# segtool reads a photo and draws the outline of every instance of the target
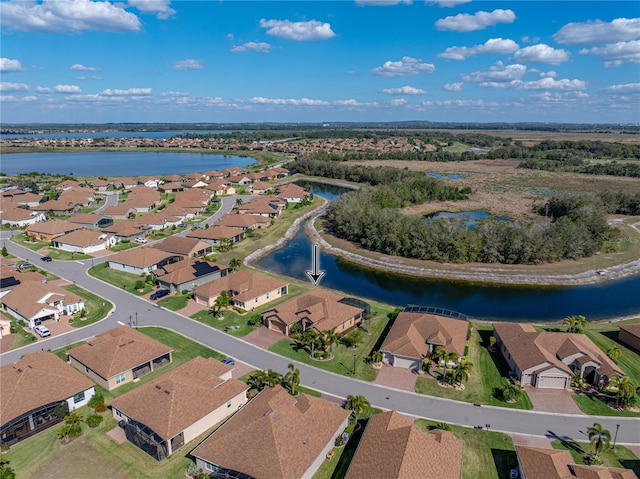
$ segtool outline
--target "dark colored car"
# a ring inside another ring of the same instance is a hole
[[[51,262],[52,260],[53,259],[49,256],[45,256],[41,257],[41,260],[45,262]]]
[[[170,294],[170,290],[166,289],[160,289],[151,294],[150,299],[154,300],[159,299]]]
[[[235,363],[234,359],[230,357],[227,357],[223,359],[220,361],[227,365],[234,366],[235,364]]]

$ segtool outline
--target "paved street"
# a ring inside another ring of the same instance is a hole
[[[301,372],[301,384],[329,394],[345,398],[348,394],[362,394],[375,406],[387,409],[393,409],[411,415],[468,426],[489,425],[492,430],[551,438],[555,436],[586,440],[581,432],[597,421],[612,432],[619,423],[618,443],[640,444],[640,421],[636,418],[619,418],[537,412],[482,406],[420,395],[412,392],[366,382],[317,369],[301,363],[295,363]],[[4,365],[17,360],[20,356],[42,348],[56,349],[92,336],[117,326],[119,322],[127,324],[130,317],[137,317],[139,326],[158,326],[170,329],[259,369],[274,369],[284,373],[291,360],[277,355],[239,338],[233,337],[176,313],[158,307],[150,302],[89,276],[86,271],[93,264],[107,260],[107,256],[98,259],[78,261],[53,261],[46,264],[46,270],[109,300],[116,305],[116,309],[106,319],[92,325],[21,348],[0,355],[0,364]],[[40,255],[8,240],[9,233],[4,232],[0,236],[10,253],[41,266]],[[218,214],[233,207],[236,198],[225,198]]]

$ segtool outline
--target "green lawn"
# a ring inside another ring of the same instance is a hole
[[[145,283],[144,288],[140,291],[133,288],[138,281],[145,279],[139,275],[115,270],[108,267],[108,261],[94,266],[89,269],[89,274],[117,287],[122,288],[129,292],[139,296],[144,295],[152,291],[153,286]]]
[[[333,344],[333,358],[329,360],[319,361],[311,359],[309,352],[295,341],[285,338],[272,345],[269,350],[278,354],[315,367],[343,375],[351,375],[355,364],[355,377],[367,381],[374,381],[379,371],[374,369],[368,359],[372,351],[378,349],[383,338],[382,334],[389,322],[387,315],[393,311],[392,307],[379,304],[371,303],[371,311],[377,315],[370,320],[366,326],[370,330],[370,335],[363,334],[364,342],[355,349],[347,348],[343,343]]]
[[[112,303],[76,285],[68,285],[63,288],[74,294],[85,299],[85,308],[87,312],[87,316],[84,318],[76,317],[69,323],[74,327],[82,327],[96,322],[104,318],[113,307]]]
[[[34,251],[37,251],[45,247],[50,246],[50,242],[47,242],[33,239],[33,240],[27,238],[25,234],[21,234],[19,235],[15,235],[11,237],[11,241],[12,241],[20,245],[30,249]]]
[[[83,260],[92,259],[92,256],[86,254],[80,253],[75,253],[54,248],[50,247],[47,251],[42,252],[54,259],[67,261],[72,260]]]
[[[616,445],[615,451],[611,448],[599,455],[603,461],[603,466],[619,468],[624,468],[633,469],[636,474],[640,477],[640,462],[635,454],[624,446]],[[573,459],[576,464],[583,464],[583,459],[585,455],[591,451],[591,445],[587,442],[583,442],[560,440],[555,440],[551,442],[554,449],[567,450],[571,453]],[[615,431],[610,431],[613,437]]]
[[[462,479],[509,479],[509,471],[517,465],[515,449],[512,438],[503,433],[474,429],[451,425],[449,430],[459,439],[464,441]],[[424,432],[429,431],[437,422],[424,419],[417,419],[414,424]]]
[[[590,415],[607,416],[630,417],[640,417],[640,413],[613,409],[607,405],[607,401],[591,395],[574,394],[573,399],[581,410],[586,414]]]
[[[27,329],[18,324],[16,320],[12,318],[12,326],[16,329],[17,333],[13,335],[10,345],[11,348],[15,349],[32,343],[37,340],[36,336]],[[11,317],[9,314],[5,313],[7,317]]]
[[[522,409],[533,409],[532,403],[524,391],[519,399],[513,403],[504,402],[496,397],[496,390],[506,386],[509,368],[500,353],[490,353],[487,349],[492,330],[491,324],[473,323],[474,328],[471,334],[468,356],[474,366],[470,374],[470,378],[465,385],[465,389],[461,390],[440,386],[435,376],[418,376],[416,383],[416,392],[427,395],[452,399],[467,402]],[[432,374],[439,376],[439,372],[432,370]]]
[[[172,311],[177,311],[184,308],[189,300],[188,296],[181,295],[179,296],[171,296],[161,299],[157,304]]]
[[[128,241],[130,242],[121,242],[116,244],[110,248],[110,251],[114,253],[125,250],[133,248],[140,245],[138,243],[132,242]]]

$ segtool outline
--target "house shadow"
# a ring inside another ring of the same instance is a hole
[[[627,349],[634,352],[638,354],[640,354],[640,350],[637,350],[622,342],[618,339],[618,333],[620,333],[616,330],[617,331],[606,331],[600,332],[600,334],[613,341],[619,346],[620,346],[625,349]]]
[[[343,453],[340,457],[332,475],[330,479],[341,479],[345,477],[350,464],[352,460],[362,436],[368,422],[368,418],[366,419],[357,420],[360,427],[355,430],[344,447]]]
[[[515,451],[511,450],[496,449],[492,448],[491,451],[498,475],[498,479],[510,479],[510,471],[517,468],[517,456]]]
[[[509,378],[510,367],[499,351],[491,352],[493,351],[488,350],[489,355],[493,362],[501,377]],[[490,339],[494,333],[492,331],[484,330],[477,330],[480,339],[479,343],[481,347],[486,348],[490,347]]]
[[[619,459],[619,461],[623,468],[632,470],[635,472],[636,476],[640,477],[640,459]]]
[[[396,311],[390,313],[386,316],[390,319],[389,320],[375,343],[372,348],[368,353],[367,357],[371,355],[372,352],[379,350],[384,342],[398,315],[400,311],[396,309]]]

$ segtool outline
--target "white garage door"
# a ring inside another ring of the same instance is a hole
[[[537,387],[542,388],[565,389],[566,377],[562,376],[563,377],[557,376],[547,376],[541,375],[538,378]]]
[[[411,369],[417,370],[420,366],[420,360],[413,358],[404,358],[395,356],[394,359],[393,366],[402,368]]]

